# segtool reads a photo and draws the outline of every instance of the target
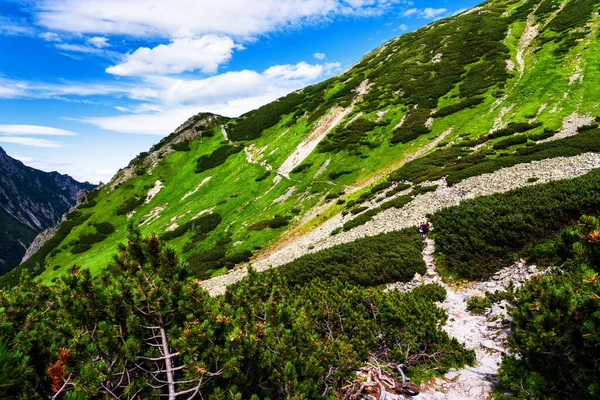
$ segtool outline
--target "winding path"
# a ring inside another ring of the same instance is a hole
[[[448,313],[448,320],[444,328],[451,337],[455,337],[468,348],[474,351],[476,355],[476,362],[474,366],[447,373],[443,378],[437,378],[424,388],[420,395],[412,398],[416,400],[430,400],[487,399],[493,390],[494,382],[502,357],[502,353],[505,349],[501,339],[493,338],[492,332],[498,331],[483,315],[475,315],[467,310],[467,303],[468,297],[463,289],[458,291],[443,283],[436,271],[433,256],[435,245],[434,241],[427,238],[423,257],[427,265],[428,272],[422,283],[438,283],[446,289],[447,297],[441,305]]]

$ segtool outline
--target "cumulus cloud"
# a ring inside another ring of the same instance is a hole
[[[139,36],[158,35],[171,38],[200,36],[209,33],[218,33],[237,36],[256,35],[272,31],[286,26],[323,21],[339,15],[379,15],[396,3],[406,3],[406,0],[253,0],[250,5],[246,0],[169,0],[145,0],[141,7],[139,0],[41,0],[36,7],[37,23],[49,29],[79,33],[112,34],[123,34]]]
[[[77,134],[73,132],[68,130],[67,130],[44,126],[30,125],[0,125],[0,133],[10,135],[37,135],[60,136],[73,136]]]
[[[0,136],[0,142],[20,145],[33,147],[52,148],[57,148],[64,147],[63,143],[56,141],[49,140],[36,138],[16,136]]]
[[[313,80],[320,76],[323,71],[324,65],[312,65],[305,62],[301,62],[295,65],[290,64],[273,66],[267,69],[264,73],[265,77],[280,78],[288,80],[300,79],[305,80]]]
[[[102,129],[126,133],[164,135],[174,130],[185,119],[201,110],[234,117],[268,103],[290,92],[301,88],[339,70],[340,63],[312,64],[301,62],[296,64],[277,65],[267,68],[263,73],[251,70],[233,71],[201,79],[189,79],[160,76],[151,76],[144,79],[143,84],[154,89],[158,95],[151,103],[142,104],[136,107],[120,107],[119,111],[128,114],[109,117],[80,118],[79,121],[92,124]]]
[[[314,58],[316,58],[318,60],[324,60],[326,58],[326,54],[322,53],[318,53],[318,52],[313,54]]]
[[[230,60],[233,50],[236,46],[232,39],[226,36],[206,35],[196,39],[188,38],[176,39],[167,45],[162,44],[153,48],[141,47],[131,54],[127,55],[121,63],[106,69],[107,73],[123,76],[141,76],[155,74],[175,74],[187,71],[194,71],[199,70],[206,73],[213,73],[217,71],[219,65]]]
[[[408,30],[408,26],[406,24],[403,24],[399,25],[398,29],[402,31],[406,31]]]
[[[94,37],[88,38],[87,41],[89,44],[97,48],[103,48],[108,47],[111,45],[108,43],[109,39],[105,37],[95,36]]]

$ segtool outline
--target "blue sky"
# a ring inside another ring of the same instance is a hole
[[[201,111],[209,111],[228,116],[237,116],[292,91],[341,72],[356,62],[365,54],[391,38],[477,5],[477,0],[199,0],[0,0],[0,145],[10,155],[35,168],[69,174],[80,180],[107,182],[116,171],[172,131],[189,117]]]

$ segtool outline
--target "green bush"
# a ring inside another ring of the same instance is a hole
[[[79,254],[87,251],[91,249],[92,248],[91,244],[85,243],[81,243],[76,245],[71,249],[71,253],[74,254]]]
[[[418,297],[425,299],[429,301],[438,302],[442,302],[446,299],[447,293],[446,289],[438,284],[427,284],[416,287],[413,291],[413,294]]]
[[[454,104],[438,109],[435,114],[435,117],[444,117],[458,112],[468,108],[472,108],[478,105],[484,103],[485,99],[481,97],[475,97],[471,98],[468,98],[459,102],[459,103]]]
[[[376,194],[381,192],[387,189],[393,185],[392,181],[387,180],[382,182],[381,182],[372,187],[370,191],[371,193]]]
[[[327,152],[338,152],[344,150],[353,150],[363,145],[369,145],[368,137],[369,132],[373,131],[377,127],[387,125],[387,123],[385,122],[376,123],[365,118],[359,118],[345,126],[340,126],[332,132],[328,134],[324,140],[319,145],[317,149],[320,153]]]
[[[271,171],[268,170],[263,173],[263,174],[256,178],[255,179],[256,182],[260,182],[266,179],[271,175]]]
[[[510,136],[516,133],[520,133],[528,131],[536,128],[542,126],[542,123],[532,123],[534,124],[527,123],[519,123],[511,122],[506,128],[500,129],[487,135],[490,139],[502,137],[506,136]]]
[[[513,301],[515,308],[512,314],[512,326],[508,341],[511,352],[503,360],[500,371],[498,391],[514,393],[514,397],[520,399],[539,398],[576,399],[597,399],[600,395],[600,370],[597,363],[600,358],[600,279],[597,279],[600,268],[599,260],[598,219],[583,217],[578,226],[568,229],[563,236],[565,247],[569,249],[567,259],[562,271],[529,281],[517,292]]]
[[[307,283],[317,278],[329,281],[335,279],[354,284],[365,286],[372,286],[401,281],[406,282],[411,280],[417,272],[423,275],[426,271],[426,267],[422,257],[423,242],[415,229],[406,229],[401,231],[362,238],[353,242],[334,246],[330,248],[306,255],[278,268],[291,284],[295,285]]]
[[[243,263],[249,261],[253,254],[250,250],[244,250],[225,257],[219,260],[220,264],[221,263],[229,269],[232,269],[235,265]]]
[[[173,230],[166,232],[161,236],[161,240],[165,241],[169,241],[182,236],[191,230],[197,235],[205,235],[213,231],[221,223],[222,219],[221,215],[214,213],[204,215],[189,221],[179,226]]]
[[[171,145],[172,149],[175,151],[183,152],[187,152],[191,151],[190,144],[191,143],[187,141],[183,141],[181,142],[175,143]]]
[[[382,203],[380,207],[383,210],[390,208],[395,208],[399,209],[403,207],[411,201],[414,197],[412,194],[399,196],[392,200]]]
[[[214,168],[225,163],[230,156],[240,152],[244,148],[241,146],[228,145],[221,146],[209,155],[204,155],[198,158],[195,172],[198,173]]]
[[[354,228],[362,225],[368,222],[376,215],[382,211],[381,207],[377,207],[364,212],[351,220],[344,223],[343,228],[346,231],[350,230]]]
[[[97,203],[94,199],[90,200],[88,198],[88,200],[78,206],[77,208],[80,209],[92,208],[97,205]]]
[[[79,237],[79,243],[84,244],[88,244],[90,245],[96,243],[102,242],[106,237],[107,236],[99,232],[83,235]]]
[[[519,135],[521,136],[517,136],[509,137],[498,142],[493,145],[493,149],[496,150],[506,149],[512,146],[527,143],[528,139],[527,136]]]
[[[492,301],[488,298],[484,296],[472,296],[467,302],[467,310],[475,314],[484,314],[485,310],[492,307]]]
[[[137,196],[127,199],[118,207],[117,207],[115,211],[116,215],[124,215],[128,214],[140,205],[143,204],[146,199],[146,195]]]
[[[297,93],[292,93],[288,95],[268,104],[247,113],[236,119],[236,123],[227,125],[228,135],[231,140],[235,141],[250,140],[255,139],[260,137],[263,131],[278,123],[282,116],[290,113],[305,100],[304,95]]]
[[[519,148],[514,154],[507,154],[502,157],[493,157],[493,153],[483,150],[472,153],[460,144],[449,148],[439,149],[430,154],[407,163],[402,167],[390,174],[390,179],[399,181],[403,179],[417,183],[432,180],[436,180],[446,176],[450,186],[470,177],[494,172],[500,169],[523,163],[550,158],[573,156],[587,152],[600,152],[600,128],[582,132],[574,136],[545,143],[538,143],[532,146]]]
[[[293,169],[292,169],[291,173],[302,173],[307,171],[313,164],[314,163],[307,162],[299,165]]]
[[[279,216],[275,216],[269,220],[262,220],[255,223],[248,227],[247,229],[251,231],[257,231],[262,230],[267,228],[276,229],[281,227],[288,226],[290,218],[286,217]]]
[[[369,209],[370,208],[365,206],[361,206],[359,207],[354,208],[349,212],[353,215],[359,214],[360,213]]]
[[[190,268],[178,260],[178,255],[154,237],[145,238],[134,232],[121,248],[111,269],[116,273],[94,278],[89,271],[75,266],[50,286],[26,278],[19,289],[0,295],[0,336],[14,339],[4,347],[0,347],[0,358],[7,369],[1,376],[11,395],[32,398],[47,397],[53,386],[63,383],[62,376],[65,371],[79,394],[73,392],[67,397],[112,396],[125,397],[133,391],[141,398],[153,398],[168,391],[151,388],[160,384],[165,366],[159,350],[161,342],[174,354],[170,365],[177,370],[177,392],[198,389],[197,397],[244,399],[272,398],[314,399],[323,397],[323,392],[342,393],[342,388],[371,357],[383,365],[388,361],[404,365],[403,370],[418,384],[423,376],[440,373],[474,362],[474,355],[441,329],[446,317],[445,311],[423,294],[378,291],[346,284],[337,280],[325,281],[314,280],[308,284],[290,285],[277,270],[262,274],[251,272],[247,278],[229,288],[223,296],[211,297],[190,273]],[[124,372],[135,377],[129,384],[104,389]],[[160,326],[163,334],[149,337],[146,326]],[[111,363],[89,364],[109,353]],[[156,358],[153,362],[139,364],[144,358]],[[206,374],[217,373],[212,379],[201,380]]]
[[[406,184],[398,183],[393,187],[394,188],[386,193],[386,197],[391,197],[398,193],[406,190],[410,188],[411,186],[410,184]]]
[[[600,170],[595,170],[584,176],[578,178],[522,188],[505,193],[464,201],[460,205],[441,210],[432,215],[430,220],[435,227],[437,248],[443,253],[442,259],[444,264],[460,275],[470,278],[486,278],[498,270],[511,264],[526,244],[543,239],[559,231],[578,218],[581,213],[594,213],[600,211]]]
[[[94,225],[94,226],[98,232],[102,234],[107,235],[111,234],[115,232],[115,228],[111,223],[107,222],[102,222]]]
[[[342,170],[338,171],[335,171],[331,172],[328,174],[330,179],[333,180],[335,180],[341,176],[344,175],[353,173],[353,171],[349,170]]]

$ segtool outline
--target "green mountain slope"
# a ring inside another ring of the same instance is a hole
[[[148,152],[140,155],[90,198],[33,259],[2,279],[4,283],[14,282],[16,275],[35,261],[47,265],[41,279],[49,281],[64,273],[73,262],[99,272],[110,263],[117,244],[123,241],[128,221],[138,222],[143,233],[157,233],[182,252],[197,276],[203,279],[214,276],[292,236],[317,228],[325,219],[340,212],[361,211],[354,208],[393,178],[421,182],[447,176],[450,183],[508,166],[537,159],[599,151],[600,133],[594,120],[600,115],[600,87],[599,4],[589,0],[496,0],[395,39],[376,49],[343,74],[289,95],[235,119],[207,114],[194,116]],[[372,190],[372,183],[383,183]],[[557,139],[545,144],[538,142]]]

